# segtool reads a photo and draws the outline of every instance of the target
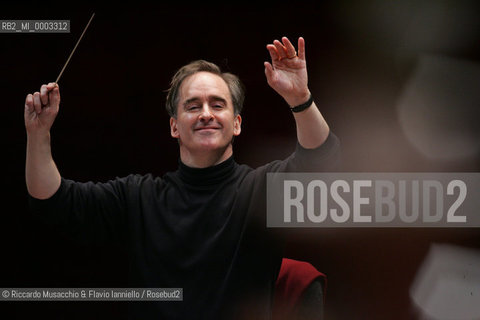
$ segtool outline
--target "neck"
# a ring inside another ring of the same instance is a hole
[[[188,166],[194,168],[205,168],[213,166],[218,164],[226,160],[232,156],[233,152],[232,144],[229,144],[225,149],[209,151],[189,151],[184,148],[180,147],[180,158],[183,163]]]

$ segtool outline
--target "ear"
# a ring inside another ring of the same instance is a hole
[[[179,138],[180,135],[177,126],[177,119],[176,119],[173,117],[171,117],[170,120],[171,136],[174,138]]]
[[[233,135],[236,136],[240,135],[241,131],[241,127],[242,119],[240,115],[239,114],[235,116],[234,122],[234,126]]]

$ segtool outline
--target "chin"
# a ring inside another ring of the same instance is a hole
[[[206,151],[210,151],[222,149],[226,149],[228,147],[228,143],[216,141],[210,141],[206,140],[208,141],[202,141],[197,144],[196,149],[199,150]]]
[[[200,150],[207,151],[211,151],[221,149],[225,147],[223,146],[218,144],[212,143],[203,143],[205,144],[200,144],[197,149]]]

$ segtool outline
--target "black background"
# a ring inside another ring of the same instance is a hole
[[[177,168],[178,146],[171,137],[164,103],[170,78],[179,67],[193,60],[206,59],[239,76],[247,88],[241,136],[236,139],[234,147],[236,161],[253,167],[290,155],[295,145],[295,125],[286,104],[266,83],[263,62],[269,59],[265,45],[286,35],[294,44],[299,36],[305,37],[310,88],[321,111],[333,130],[341,140],[343,157],[342,171],[383,172],[477,172],[480,168],[479,156],[448,162],[428,159],[411,146],[403,134],[396,113],[396,102],[415,65],[417,55],[426,51],[480,62],[479,41],[468,42],[461,46],[421,45],[402,51],[406,32],[414,24],[429,36],[429,10],[415,1],[405,1],[403,5],[380,1],[329,1],[312,4],[299,1],[249,4],[157,4],[135,1],[128,4],[105,5],[80,3],[4,6],[0,12],[0,19],[67,19],[71,21],[71,34],[0,34],[0,79],[2,114],[2,155],[5,177],[2,189],[3,205],[0,229],[1,274],[0,287],[126,287],[124,256],[114,250],[90,250],[74,244],[60,231],[41,224],[28,215],[24,177],[26,135],[23,120],[24,99],[27,94],[39,90],[41,84],[54,81],[92,13],[97,13],[59,83],[62,100],[59,114],[52,130],[52,146],[54,158],[63,177],[80,181],[102,181],[132,173],[151,173],[158,175]],[[286,256],[310,262],[328,276],[326,315],[329,319],[415,319],[408,293],[409,287],[431,243],[449,243],[479,248],[480,232],[476,229],[379,228],[353,229],[317,229],[286,230],[292,234]],[[124,317],[125,305],[121,303],[56,302],[52,303],[4,303],[0,307],[0,315],[12,311],[20,318],[42,315],[70,319]],[[474,11],[480,9],[474,2],[439,1],[440,5],[453,10],[459,6]],[[478,40],[480,31],[477,24],[467,28]],[[380,21],[395,21],[396,31],[386,28]],[[448,24],[455,25],[465,23],[456,15]]]

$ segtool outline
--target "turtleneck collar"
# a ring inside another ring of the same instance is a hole
[[[208,186],[217,184],[222,181],[228,178],[234,171],[237,165],[232,155],[226,160],[216,165],[210,167],[202,168],[196,168],[190,167],[186,165],[179,159],[179,166],[178,173],[180,178],[185,182],[192,185],[197,185]]]

